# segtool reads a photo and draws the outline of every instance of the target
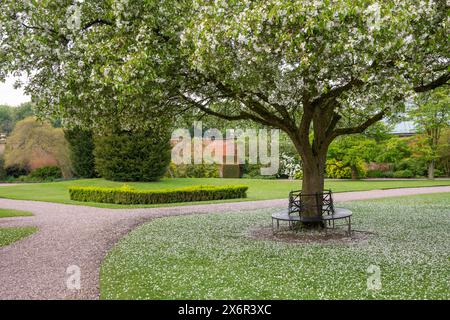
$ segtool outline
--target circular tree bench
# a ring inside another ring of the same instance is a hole
[[[289,208],[273,214],[272,215],[272,229],[275,230],[275,222],[276,224],[276,230],[279,230],[280,225],[280,221],[288,222],[289,228],[293,228],[294,224],[301,222],[303,223],[316,222],[323,222],[326,228],[330,228],[334,229],[336,226],[335,220],[343,220],[347,228],[347,234],[351,236],[351,219],[352,213],[349,209],[343,208],[335,208],[333,202],[331,189],[322,193],[310,194],[305,194],[300,190],[298,191],[291,191],[289,194]],[[304,215],[308,209],[309,215]],[[313,215],[309,214],[312,210],[315,214]]]

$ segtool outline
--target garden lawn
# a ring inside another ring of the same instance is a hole
[[[203,185],[214,185],[243,184],[248,186],[247,198],[242,200],[259,200],[287,198],[289,191],[301,189],[301,181],[297,181],[264,179],[231,179],[209,178],[178,178],[174,179],[166,179],[156,182],[140,183],[136,182],[127,184],[137,189],[152,189],[175,188]],[[68,186],[87,186],[110,187],[119,187],[125,184],[121,182],[107,181],[103,179],[83,179],[58,182],[28,184],[5,186],[0,186],[0,198],[43,201],[71,204],[78,204],[110,208],[153,207],[162,205],[122,205],[80,202],[69,200]],[[358,191],[380,189],[437,186],[450,185],[450,179],[440,179],[436,180],[365,180],[353,181],[343,180],[339,181],[333,180],[326,180],[325,187],[331,189],[335,192]],[[240,201],[237,199],[230,200],[222,200],[222,202],[231,202]]]
[[[36,227],[9,227],[7,228],[0,228],[0,247],[8,245],[12,243],[28,236],[32,234],[38,230]]]
[[[30,212],[28,211],[15,210],[9,209],[0,209],[0,218],[14,217],[25,216],[30,216],[34,215]]]
[[[323,244],[299,244],[255,239],[249,236],[251,228],[270,227],[270,215],[273,211],[268,209],[236,213],[182,216],[157,219],[137,228],[119,242],[107,255],[101,267],[100,284],[101,299],[450,299],[450,193],[352,202],[341,205],[353,210],[354,229],[375,232],[368,239],[350,243],[330,242]],[[367,289],[368,269],[371,264],[381,269],[381,290],[371,290]]]

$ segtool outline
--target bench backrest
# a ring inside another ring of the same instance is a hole
[[[303,193],[302,190],[297,190],[289,192],[289,205],[288,210],[289,214],[299,214],[300,216],[306,211],[310,209],[315,211],[317,214],[317,216],[329,215],[334,213],[334,207],[332,195],[332,190],[326,190],[322,193],[308,194]]]

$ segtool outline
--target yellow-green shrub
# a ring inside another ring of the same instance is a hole
[[[338,161],[334,159],[331,159],[326,161],[326,173],[327,177],[337,179],[350,179],[351,177],[351,168],[348,166],[344,165],[342,161]]]
[[[144,190],[137,190],[127,186],[119,188],[85,187],[69,187],[70,200],[89,202],[114,203],[117,204],[155,204],[181,202],[206,201],[239,198],[245,198],[248,187],[241,185],[228,185],[226,186],[200,186],[172,189]]]

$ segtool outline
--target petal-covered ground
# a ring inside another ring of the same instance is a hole
[[[106,299],[444,299],[450,299],[450,197],[448,193],[364,201],[340,204],[354,211],[354,229],[368,235],[351,241],[332,240],[319,243],[293,243],[254,238],[252,233],[255,228],[267,228],[270,224],[271,209],[262,209],[229,214],[223,213],[174,217],[157,219],[139,227],[119,242],[103,262],[100,278],[101,298]]]
[[[0,248],[0,299],[97,299],[99,295],[99,278],[100,266],[107,252],[127,233],[142,223],[163,217],[197,214],[221,213],[242,212],[246,210],[252,210],[287,206],[287,199],[207,204],[158,208],[124,209],[111,209],[43,202],[0,199],[0,208],[31,211],[33,216],[0,218],[0,228],[15,227],[37,227],[38,231],[30,236]],[[348,201],[418,194],[426,194],[447,192],[450,196],[450,185],[439,187],[413,188],[336,193],[333,198],[337,201]],[[67,281],[71,274],[67,269],[74,265],[79,266],[81,273],[81,290],[73,290],[67,287]],[[168,232],[173,227],[169,221]],[[275,210],[270,208],[267,214]],[[194,232],[194,228],[185,232]],[[152,248],[147,242],[146,248]],[[404,209],[400,205],[399,212]],[[401,228],[402,224],[394,224]]]

